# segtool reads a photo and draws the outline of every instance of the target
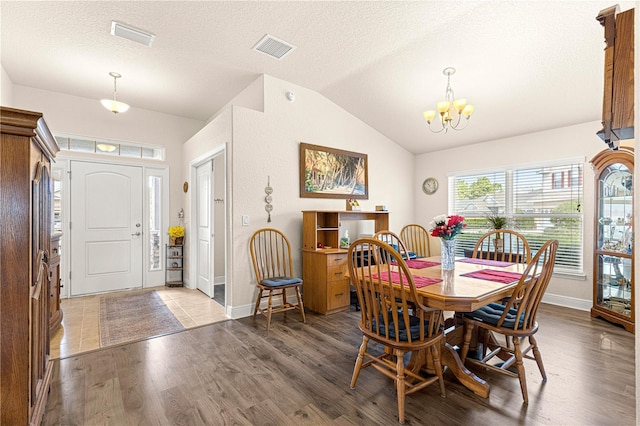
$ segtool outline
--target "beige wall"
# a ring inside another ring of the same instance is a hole
[[[587,279],[566,278],[554,276],[547,291],[546,301],[588,310],[591,306],[592,294],[592,278],[593,226],[594,196],[593,171],[588,163],[595,154],[607,147],[595,134],[602,126],[598,121],[530,134],[432,153],[416,156],[416,172],[414,182],[414,191],[416,199],[415,213],[416,221],[426,226],[433,216],[447,212],[448,174],[471,170],[479,170],[507,165],[533,163],[566,158],[583,158],[585,162],[584,173],[584,271]],[[440,181],[440,188],[434,195],[428,196],[421,191],[421,182],[428,176],[434,176]]]
[[[13,83],[3,67],[2,67],[0,63],[0,105],[7,106],[13,105]]]
[[[386,204],[391,210],[390,228],[397,231],[413,219],[413,155],[316,92],[269,76],[263,76],[254,82],[200,132],[185,144],[183,152],[183,164],[188,166],[190,162],[225,142],[229,142],[227,153],[227,197],[231,203],[226,208],[229,215],[228,232],[230,239],[228,258],[230,272],[226,282],[231,284],[227,298],[229,314],[236,318],[252,313],[256,290],[248,247],[249,238],[259,228],[270,226],[284,230],[292,244],[295,274],[301,274],[301,211],[308,209],[345,209],[345,199],[328,200],[299,198],[299,143],[304,142],[369,154],[369,199],[361,202],[363,210],[373,210],[376,204]],[[274,190],[272,222],[268,224],[264,199],[268,176]],[[296,102],[289,102],[284,94],[289,91],[295,92]],[[250,226],[242,226],[241,215],[249,215]],[[262,95],[264,102],[258,102]]]

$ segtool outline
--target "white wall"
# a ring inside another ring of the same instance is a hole
[[[413,155],[316,92],[269,76],[262,76],[230,102],[231,107],[227,107],[204,128],[184,145],[183,156],[184,174],[188,176],[188,163],[227,142],[227,166],[228,172],[226,208],[229,216],[228,231],[230,238],[228,249],[228,311],[234,318],[250,314],[257,294],[249,252],[248,243],[251,236],[258,228],[275,227],[285,232],[292,244],[295,274],[301,274],[301,246],[302,210],[325,209],[345,210],[345,199],[309,199],[299,197],[299,143],[304,142],[368,154],[369,178],[369,199],[361,202],[363,210],[373,210],[376,204],[386,204],[390,209],[390,228],[399,232],[401,226],[413,220]],[[273,203],[272,222],[268,224],[264,199],[268,176],[273,189]],[[284,95],[289,91],[294,91],[296,98],[294,103],[289,102]],[[244,228],[241,223],[241,215],[250,216],[250,225]]]
[[[594,196],[593,171],[588,163],[594,155],[607,147],[595,134],[601,127],[601,123],[596,121],[557,129],[436,152],[417,156],[416,161],[414,191],[416,199],[415,218],[418,223],[427,226],[432,217],[438,214],[447,213],[448,174],[468,170],[478,170],[507,165],[533,163],[559,159],[581,157],[585,158],[584,177],[584,270],[587,280],[579,280],[554,276],[547,291],[545,300],[582,309],[590,309],[592,297],[593,233]],[[440,181],[440,188],[434,195],[428,196],[421,191],[421,184],[426,176],[434,176]]]
[[[106,110],[98,100],[84,98],[22,86],[17,85],[13,86],[13,102],[10,106],[23,109],[41,112],[53,134],[67,134],[120,141],[164,146],[166,150],[166,163],[170,168],[170,205],[171,223],[177,222],[177,214],[181,207],[182,181],[181,171],[182,143],[204,126],[204,122],[160,113],[133,107],[125,113],[116,115]]]
[[[2,67],[0,63],[0,105],[5,106],[13,106],[13,83],[3,67]]]

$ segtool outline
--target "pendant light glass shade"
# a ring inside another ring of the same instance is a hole
[[[122,102],[115,100],[108,99],[104,99],[100,101],[104,107],[109,110],[116,114],[118,113],[125,112],[130,108],[129,105],[126,104]]]
[[[117,101],[117,88],[116,84],[118,78],[122,78],[120,74],[115,72],[110,72],[109,74],[114,80],[114,86],[113,99],[102,99],[101,102],[104,107],[115,114],[125,112],[129,109],[129,105],[123,102]]]

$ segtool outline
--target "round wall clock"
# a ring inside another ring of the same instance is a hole
[[[429,178],[425,179],[422,185],[423,192],[428,195],[432,195],[433,194],[437,191],[438,187],[438,181],[433,177],[427,177]]]

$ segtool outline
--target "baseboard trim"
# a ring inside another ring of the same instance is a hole
[[[566,296],[551,294],[547,294],[543,296],[542,302],[550,304],[564,307],[571,308],[583,311],[590,311],[593,304],[591,300],[581,299]]]

